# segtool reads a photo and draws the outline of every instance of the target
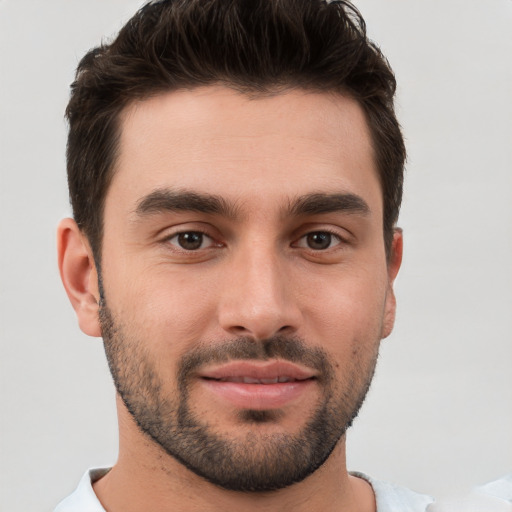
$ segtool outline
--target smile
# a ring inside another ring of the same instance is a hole
[[[226,377],[218,379],[212,379],[224,382],[233,382],[249,384],[272,384],[281,383],[294,382],[307,379],[296,379],[292,377],[285,376],[281,376],[272,378],[262,378],[260,379],[252,377],[246,376],[241,377]]]
[[[211,394],[213,399],[226,403],[241,409],[264,410],[277,409],[297,401],[303,394],[312,389],[312,385],[317,381],[317,371],[286,361],[261,362],[255,361],[236,361],[202,371],[199,376],[204,389]]]

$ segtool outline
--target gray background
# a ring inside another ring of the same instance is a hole
[[[512,2],[508,0],[385,0],[355,0],[368,23],[370,36],[378,42],[395,70],[399,81],[398,110],[408,144],[409,154],[405,200],[400,223],[405,231],[405,259],[397,284],[399,308],[395,333],[383,343],[378,371],[369,398],[348,437],[349,467],[438,496],[459,492],[512,470],[512,100]],[[64,153],[66,132],[63,114],[77,61],[87,49],[118,30],[141,2],[132,0],[0,0],[0,221],[1,407],[0,458],[1,511],[47,511],[72,490],[87,467],[112,464],[116,458],[117,432],[113,390],[99,339],[86,338],[79,330],[58,277],[55,249],[55,229],[59,219],[68,214]]]

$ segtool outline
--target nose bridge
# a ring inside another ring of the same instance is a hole
[[[294,300],[292,287],[285,264],[284,257],[274,245],[268,241],[260,241],[259,243],[249,244],[247,248],[234,256],[231,262],[230,278],[223,291],[219,315],[221,326],[226,330],[232,333],[252,336],[259,339],[267,338],[283,330],[293,331],[297,329],[300,314],[298,306]]]

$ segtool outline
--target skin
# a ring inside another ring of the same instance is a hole
[[[382,196],[365,117],[355,100],[338,95],[295,91],[254,99],[218,86],[163,94],[131,105],[123,112],[120,154],[105,203],[102,272],[104,290],[113,315],[134,338],[143,340],[147,355],[156,365],[167,395],[175,395],[177,361],[200,343],[218,344],[240,336],[262,341],[277,334],[296,336],[328,353],[339,389],[346,388],[361,366],[370,370],[381,340],[391,333],[395,312],[393,282],[401,264],[402,234],[396,231],[389,260],[386,256],[382,226],[383,211]],[[301,482],[274,492],[251,494],[221,489],[188,470],[140,431],[121,399],[117,399],[120,436],[119,462],[93,488],[106,510],[214,511],[218,510],[375,511],[374,495],[368,483],[347,474],[344,435],[322,467]],[[291,402],[280,407],[278,420],[255,425],[238,421],[237,407],[207,391],[198,379],[190,388],[189,401],[205,423],[221,435],[243,441],[251,430],[259,435],[299,432],[322,398],[320,388],[315,383]],[[59,226],[59,263],[62,279],[84,333],[100,337],[98,275],[88,243],[72,219],[64,219]],[[188,191],[220,197],[231,207],[229,212],[214,213],[162,210],[140,212],[141,202],[155,191]],[[356,196],[367,206],[366,211],[342,210],[309,213],[290,211],[290,204],[309,194],[336,194]],[[187,251],[180,247],[178,232],[206,232],[201,248]],[[308,233],[333,233],[328,248],[310,248]]]

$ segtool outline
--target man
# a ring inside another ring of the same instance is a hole
[[[125,25],[114,42],[90,51],[79,65],[69,105],[68,178],[74,219],[65,219],[59,226],[59,264],[62,280],[84,333],[102,337],[117,391],[120,443],[119,458],[114,468],[91,470],[57,511],[232,510],[356,511],[425,510],[432,499],[346,471],[345,434],[364,400],[374,372],[380,341],[392,332],[395,310],[393,283],[401,263],[402,235],[396,224],[401,198],[405,148],[393,110],[394,76],[377,48],[366,39],[363,20],[350,4],[307,0],[173,0],[148,3]]]

